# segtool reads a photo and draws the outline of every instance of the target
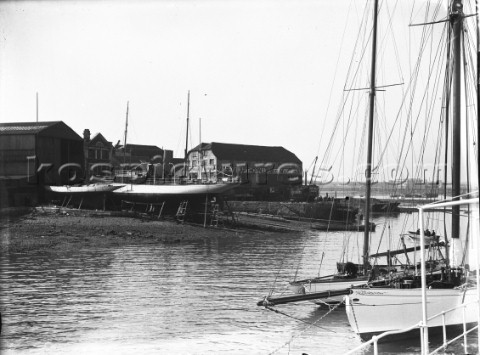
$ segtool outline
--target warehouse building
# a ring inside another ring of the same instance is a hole
[[[83,139],[61,120],[51,122],[28,122],[0,123],[0,152],[1,206],[33,204],[38,199],[42,189],[36,187],[44,184],[53,185],[69,184],[82,181],[84,177],[84,166]]]
[[[202,143],[188,152],[188,177],[193,180],[215,183],[221,181],[237,181],[242,182],[242,186],[234,190],[235,198],[248,199],[257,199],[278,200],[289,199],[291,188],[302,184],[302,163],[295,154],[280,146],[265,146],[234,144],[213,142],[211,143]]]

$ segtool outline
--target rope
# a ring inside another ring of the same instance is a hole
[[[324,330],[326,330],[330,332],[336,333],[336,332],[330,329],[319,326],[314,323],[309,323],[303,320],[290,315],[284,312],[277,309],[275,309],[269,306],[265,306],[265,308],[278,314],[280,314],[292,319],[299,321],[306,324],[310,326],[314,326]]]
[[[274,354],[281,350],[283,348],[290,345],[293,341],[296,338],[302,334],[313,326],[319,327],[319,328],[330,331],[331,332],[336,333],[336,332],[330,329],[325,328],[317,326],[316,323],[323,319],[324,318],[331,313],[343,303],[340,303],[330,308],[328,312],[327,312],[321,317],[314,322],[313,323],[309,323],[302,320],[286,314],[283,312],[277,310],[270,307],[266,306],[266,308],[277,313],[284,315],[307,324],[308,326],[300,332],[294,335],[285,343],[271,352],[270,351],[269,355]]]

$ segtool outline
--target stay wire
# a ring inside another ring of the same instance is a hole
[[[268,354],[270,355],[274,354],[281,350],[283,348],[290,345],[294,340],[294,339],[302,334],[310,328],[310,327],[315,326],[315,324],[324,318],[329,314],[335,310],[337,308],[338,308],[341,303],[339,303],[339,304],[332,307],[330,309],[328,312],[314,322],[312,323],[307,323],[308,325],[307,327],[297,334],[295,334],[285,343]],[[337,333],[334,331],[328,330],[335,333]]]

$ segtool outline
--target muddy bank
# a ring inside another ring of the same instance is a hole
[[[242,233],[248,233],[252,231],[239,231],[222,228],[204,228],[198,225],[180,224],[172,220],[157,220],[140,216],[132,216],[84,210],[75,210],[43,209],[38,208],[24,211],[3,212],[0,218],[0,252],[27,252],[33,250],[74,250],[85,247],[104,247],[144,243],[177,243],[210,238],[214,237],[235,236]]]

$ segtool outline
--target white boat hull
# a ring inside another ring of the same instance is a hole
[[[56,193],[67,194],[77,194],[100,193],[104,193],[113,191],[120,188],[124,186],[123,184],[119,185],[113,184],[89,184],[91,185],[71,186],[67,185],[61,186],[47,186],[45,187],[47,191],[51,191]]]
[[[373,335],[388,331],[405,329],[419,323],[422,319],[422,297],[420,288],[410,289],[353,289],[352,293],[345,297],[346,310],[349,322],[353,330],[363,338],[368,338]],[[427,289],[427,318],[455,307],[463,303],[468,303],[476,300],[476,289],[461,290],[457,289]],[[447,314],[445,320],[447,326],[463,324],[463,310],[460,308]],[[478,303],[466,306],[465,315],[467,323],[477,322],[478,317]],[[437,327],[442,326],[442,317],[437,317],[427,322],[429,327]]]
[[[167,185],[169,184],[161,185],[126,184],[122,187],[114,191],[115,195],[130,196],[145,197],[180,196],[184,195],[187,196],[213,194],[219,194],[238,186],[235,184],[191,184]]]

